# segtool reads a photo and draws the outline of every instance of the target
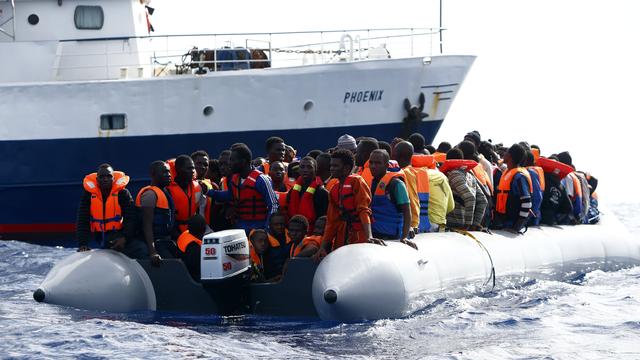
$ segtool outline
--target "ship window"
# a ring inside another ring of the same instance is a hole
[[[39,19],[38,15],[34,14],[32,14],[28,16],[28,23],[32,25],[37,25],[39,23]]]
[[[100,130],[104,131],[111,130],[120,130],[125,129],[126,125],[126,114],[104,114],[100,116]]]
[[[97,30],[102,29],[104,22],[104,15],[102,7],[98,6],[86,6],[77,6],[75,9],[75,13],[74,17],[75,25],[77,29]]]

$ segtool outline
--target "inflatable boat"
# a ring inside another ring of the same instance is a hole
[[[611,215],[605,215],[597,225],[531,227],[524,235],[498,231],[492,233],[476,232],[455,232],[420,234],[414,239],[418,250],[398,242],[388,241],[385,246],[373,244],[355,244],[342,247],[331,253],[317,265],[312,259],[290,258],[280,281],[273,283],[251,283],[248,278],[249,270],[247,240],[242,231],[234,230],[207,235],[203,241],[200,282],[194,281],[181,260],[165,260],[157,267],[144,260],[133,260],[115,251],[99,250],[73,254],[56,264],[33,295],[37,301],[79,308],[114,312],[157,311],[223,314],[240,313],[317,318],[347,322],[406,317],[441,298],[466,296],[519,285],[534,279],[568,280],[594,270],[612,271],[640,264],[640,243]]]

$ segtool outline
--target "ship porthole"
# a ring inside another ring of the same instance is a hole
[[[309,100],[305,102],[304,107],[303,107],[305,112],[306,112],[310,111],[313,107],[314,106],[314,102],[311,100]]]
[[[203,115],[206,116],[210,116],[214,113],[214,109],[213,106],[209,105],[208,105],[204,107],[203,111]]]
[[[32,25],[37,25],[39,23],[39,19],[38,15],[34,14],[32,14],[28,16],[28,23]]]

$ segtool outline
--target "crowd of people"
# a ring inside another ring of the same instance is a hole
[[[417,233],[453,231],[490,231],[495,228],[523,234],[529,226],[593,224],[599,220],[596,195],[597,179],[574,168],[569,151],[542,157],[538,146],[522,142],[507,147],[482,140],[478,131],[471,131],[456,146],[443,141],[437,148],[425,144],[425,138],[417,132],[406,139],[396,138],[390,143],[367,137],[340,136],[336,146],[325,151],[313,150],[301,157],[280,137],[270,137],[265,144],[266,156],[254,158],[251,148],[242,143],[236,143],[213,159],[206,151],[201,150],[166,161],[154,161],[149,168],[151,183],[139,191],[134,199],[126,187],[130,177],[107,164],[100,165],[96,172],[86,176],[77,218],[77,236],[80,251],[87,251],[92,238],[102,247],[117,250],[133,258],[148,259],[156,266],[165,258],[181,258],[195,279],[199,279],[200,247],[206,233],[234,228],[245,230],[249,239],[252,269],[255,281],[274,281],[281,276],[287,260],[294,257],[312,257],[319,261],[330,252],[344,245],[369,242],[385,246],[385,241],[396,240],[417,249],[412,240]]]

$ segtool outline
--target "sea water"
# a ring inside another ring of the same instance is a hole
[[[551,358],[558,359],[640,359],[640,267],[609,273],[598,271],[586,274],[570,283],[551,281],[534,281],[517,288],[506,289],[481,296],[459,299],[442,299],[409,318],[354,324],[250,316],[230,318],[146,312],[126,315],[84,311],[34,302],[32,293],[56,261],[74,252],[72,248],[50,247],[3,240],[0,248],[0,358],[80,358],[84,359],[143,358],[171,359],[182,358],[276,358],[280,359],[301,358],[450,358],[471,359],[488,358],[511,359]],[[609,207],[636,236],[640,236],[640,204],[619,204]]]

